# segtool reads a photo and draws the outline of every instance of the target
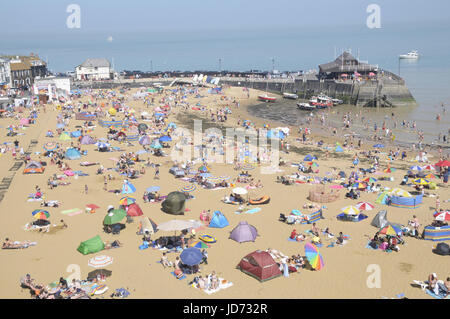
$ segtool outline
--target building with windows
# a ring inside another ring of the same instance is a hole
[[[77,80],[99,80],[114,79],[114,73],[108,60],[104,58],[91,58],[86,60],[80,65],[76,67],[75,71]]]

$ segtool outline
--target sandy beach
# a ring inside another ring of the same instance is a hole
[[[19,148],[30,151],[31,160],[47,161],[44,174],[23,174],[24,164],[16,171],[10,171],[14,164],[22,160],[13,158],[11,150],[0,156],[0,176],[13,178],[0,203],[0,235],[2,240],[38,242],[35,246],[24,249],[1,249],[0,298],[30,298],[30,291],[20,287],[19,279],[29,272],[36,281],[45,285],[70,275],[69,265],[79,265],[83,280],[93,268],[87,265],[93,256],[102,255],[113,257],[113,263],[105,267],[113,273],[102,283],[110,287],[107,292],[92,298],[109,298],[114,289],[125,288],[130,292],[130,298],[172,298],[176,299],[197,298],[282,298],[289,299],[312,298],[393,298],[401,293],[410,298],[432,298],[419,288],[412,287],[413,280],[426,280],[431,273],[436,273],[442,281],[449,276],[450,263],[448,258],[431,252],[438,242],[407,237],[399,252],[387,252],[365,248],[368,242],[379,229],[369,224],[380,210],[387,210],[388,221],[407,226],[412,216],[416,215],[420,222],[420,231],[434,221],[437,194],[440,198],[440,209],[450,209],[448,184],[443,183],[441,179],[434,179],[438,189],[425,191],[433,196],[424,197],[422,205],[414,210],[375,203],[378,193],[361,191],[361,197],[356,200],[345,198],[346,189],[341,189],[338,200],[323,204],[323,218],[316,223],[321,230],[328,227],[335,236],[341,232],[351,238],[342,246],[327,247],[332,240],[321,234],[323,246],[319,249],[325,265],[322,269],[315,271],[304,269],[262,283],[236,268],[242,258],[255,250],[275,249],[287,256],[305,253],[305,242],[288,241],[293,228],[302,233],[311,229],[311,224],[289,225],[278,220],[280,213],[287,215],[294,209],[305,211],[304,204],[309,203],[308,194],[317,185],[313,183],[298,183],[291,185],[277,184],[277,176],[295,174],[299,169],[291,165],[300,163],[308,153],[318,157],[319,173],[302,175],[325,177],[343,170],[348,176],[354,169],[352,161],[356,153],[375,149],[367,142],[359,149],[344,148],[342,153],[334,152],[335,143],[344,141],[341,130],[333,137],[316,126],[303,144],[297,127],[290,126],[290,133],[286,140],[290,148],[289,153],[280,152],[280,156],[287,164],[280,167],[281,171],[274,174],[261,174],[259,167],[250,172],[256,181],[260,180],[264,187],[248,190],[249,198],[258,198],[264,195],[270,196],[270,204],[256,205],[262,210],[254,214],[236,214],[237,205],[226,204],[220,200],[230,194],[232,187],[210,191],[199,186],[191,193],[196,198],[186,201],[187,212],[181,216],[166,214],[161,209],[161,203],[146,203],[141,199],[146,188],[157,185],[161,196],[180,189],[188,183],[174,177],[168,170],[174,165],[170,157],[157,157],[148,153],[140,155],[141,162],[134,166],[138,170],[149,160],[160,165],[160,180],[154,180],[154,168],[145,166],[145,174],[131,181],[138,191],[129,195],[135,197],[144,214],[159,225],[172,219],[197,220],[203,210],[222,211],[230,225],[222,229],[203,227],[196,235],[209,234],[218,240],[208,248],[208,265],[200,264],[201,275],[206,276],[214,270],[219,276],[234,284],[211,295],[187,285],[196,275],[188,274],[186,279],[178,280],[158,262],[163,252],[152,248],[141,250],[142,236],[137,234],[139,223],[137,218],[117,235],[104,233],[102,224],[109,205],[119,207],[119,199],[126,195],[103,191],[103,175],[96,175],[99,165],[84,167],[79,164],[84,161],[100,163],[106,169],[116,167],[112,157],[118,157],[124,151],[98,152],[96,145],[80,145],[88,154],[76,160],[63,160],[74,170],[81,170],[89,176],[72,176],[64,179],[71,184],[49,189],[47,179],[54,174],[63,174],[44,154],[43,145],[49,142],[59,142],[62,149],[78,143],[74,137],[69,141],[60,141],[56,133],[58,109],[54,103],[39,108],[36,123],[17,131],[23,134],[7,138],[5,128],[11,124],[18,125],[18,119],[0,118],[0,124],[5,134],[0,142],[19,142]],[[132,98],[139,89],[125,90],[123,103],[138,114],[144,111],[152,113],[157,106],[170,105],[170,114],[165,120],[165,128],[171,121],[192,131],[194,119],[203,119],[203,127],[235,127],[244,120],[250,120],[257,129],[268,123],[273,128],[287,124],[255,117],[247,113],[247,108],[258,103],[257,96],[263,92],[250,89],[249,96],[242,88],[224,87],[222,94],[210,94],[207,87],[198,89],[199,98],[188,92],[183,100],[166,88],[163,93],[153,93],[154,105],[145,105],[143,100]],[[393,181],[378,180],[382,187],[394,188],[399,187],[411,193],[413,186],[399,185],[411,165],[427,165],[414,160],[420,152],[408,150],[406,160],[396,159],[389,162],[388,156],[391,149],[388,144],[377,153],[380,159],[379,169],[366,177],[393,177]],[[51,224],[58,224],[62,218],[69,227],[48,233],[23,230],[26,224],[33,221],[32,210],[43,208],[49,212]],[[120,240],[124,247],[83,256],[77,249],[80,243],[97,235],[104,241]],[[344,222],[336,219],[342,208],[363,201],[369,202],[375,206],[373,210],[362,212],[369,217],[359,222]],[[238,243],[228,238],[232,229],[242,221],[246,221],[257,228],[259,235],[254,242]],[[198,104],[214,111],[227,106],[232,112],[224,123],[211,122],[209,112],[191,109]],[[228,164],[210,163],[210,173],[215,176],[230,176],[233,180],[239,172]],[[41,207],[39,201],[27,201],[28,195],[35,192],[36,184],[40,187],[47,201],[56,199],[62,204],[58,207]],[[80,99],[73,99],[72,106],[91,101],[101,107],[106,112],[111,106],[111,98],[94,98],[84,94]],[[369,288],[366,281],[371,274],[370,265],[379,265],[381,287]],[[106,172],[116,179],[108,182],[108,190],[121,189],[125,177],[112,170]],[[112,146],[119,146],[126,152],[137,152],[143,149],[136,140],[129,144],[110,141]],[[94,138],[106,138],[108,129],[96,123],[89,135]],[[71,132],[84,123],[72,117],[64,130]],[[369,168],[374,162],[360,155],[359,167]],[[440,159],[438,153],[428,152],[429,164],[436,164]],[[92,214],[84,212],[87,204],[95,204],[101,207]],[[60,212],[76,208],[82,210],[81,214],[69,216]],[[173,234],[161,230],[152,235],[152,239]],[[167,253],[168,260],[174,262],[179,253]],[[48,130],[55,132],[55,138],[45,137]],[[114,118],[121,121],[124,115],[119,111]],[[175,106],[175,99],[190,107]],[[388,166],[397,169],[390,173],[383,172]],[[339,182],[325,184],[326,189]],[[30,110],[26,110],[20,117],[29,115]],[[175,97],[160,103],[161,98]],[[93,111],[97,108],[92,105],[86,111]],[[324,141],[321,147],[316,144],[320,140]],[[327,155],[326,146],[332,148]],[[355,147],[359,139],[353,139]],[[104,120],[111,120],[108,114]]]

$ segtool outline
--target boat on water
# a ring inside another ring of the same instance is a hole
[[[402,59],[417,59],[419,58],[419,54],[417,50],[414,50],[406,54],[403,54],[399,55],[399,58]]]
[[[259,100],[267,102],[274,102],[278,99],[274,96],[270,96],[266,94],[262,94],[264,95],[259,95],[258,98]]]
[[[290,99],[294,99],[294,100],[298,99],[298,95],[297,94],[284,92],[283,95],[284,98]]]
[[[314,105],[312,105],[308,103],[297,103],[297,108],[301,110],[312,110],[316,109],[316,106]]]

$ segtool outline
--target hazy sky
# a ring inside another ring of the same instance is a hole
[[[2,0],[1,11],[2,33],[62,32],[125,31],[162,31],[167,30],[184,31],[182,30],[276,28],[312,26],[365,25],[368,14],[365,10],[369,4],[378,4],[381,8],[381,25],[397,24],[412,25],[418,21],[428,21],[432,22],[450,20],[450,0],[444,0],[298,0],[128,0],[124,1],[108,0],[16,0],[7,2]],[[81,29],[67,29],[66,20],[69,15],[66,11],[68,4],[78,4],[81,8]]]

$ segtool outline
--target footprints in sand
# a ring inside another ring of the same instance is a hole
[[[414,266],[412,264],[406,263],[400,263],[400,267],[399,267],[402,272],[409,273],[411,272]]]

